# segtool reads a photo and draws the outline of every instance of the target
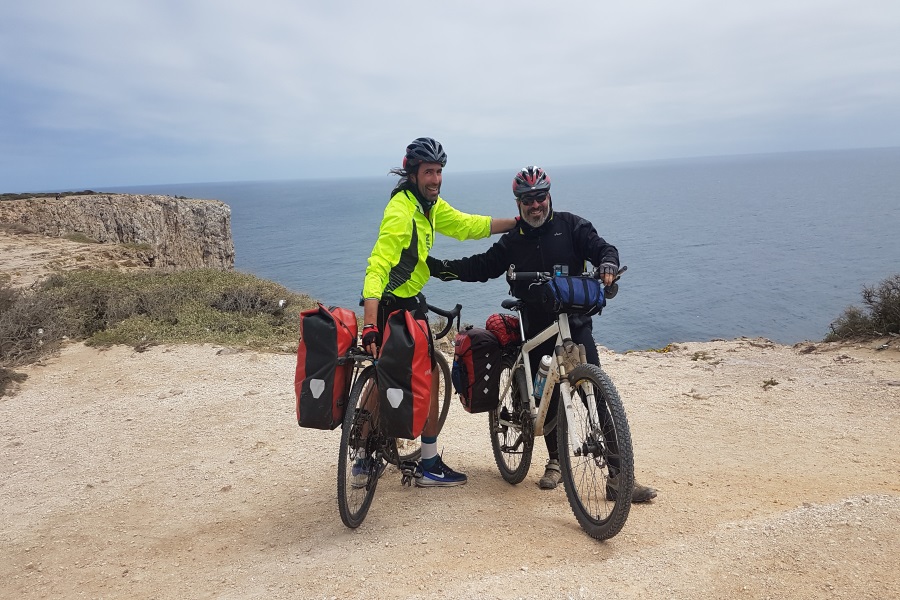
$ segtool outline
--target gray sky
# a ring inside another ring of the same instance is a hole
[[[450,154],[447,172],[584,164],[709,155],[900,145],[900,3],[896,0],[651,0],[631,2],[496,0],[433,3],[392,1],[214,0],[31,0],[4,2],[0,10],[0,192],[97,188],[117,185],[379,175],[400,164],[405,145],[418,136],[436,137]]]

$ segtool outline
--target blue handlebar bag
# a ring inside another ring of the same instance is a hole
[[[569,314],[587,315],[587,316],[599,314],[606,303],[602,283],[593,277],[583,276],[556,276],[545,284],[543,299],[544,305],[556,313],[565,312]]]

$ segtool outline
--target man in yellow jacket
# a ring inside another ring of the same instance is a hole
[[[368,261],[363,288],[364,320],[362,343],[368,353],[377,357],[387,316],[395,310],[404,309],[413,313],[417,319],[426,319],[427,306],[421,290],[431,275],[426,260],[434,242],[435,232],[461,240],[483,238],[495,233],[502,233],[514,228],[514,218],[494,219],[488,216],[466,214],[450,206],[440,195],[443,169],[447,161],[447,156],[440,143],[431,138],[417,138],[407,147],[402,167],[390,172],[401,177],[385,209],[378,236]],[[437,451],[438,419],[438,403],[437,388],[433,385],[429,416],[422,434],[422,457],[415,479],[416,486],[454,486],[466,483],[467,477],[444,464]],[[437,381],[438,374],[433,371],[433,381]]]

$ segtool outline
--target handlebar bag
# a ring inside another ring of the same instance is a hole
[[[543,286],[542,295],[542,304],[548,309],[556,313],[566,312],[570,314],[589,315],[599,314],[606,303],[602,283],[593,277],[583,276],[555,276]]]
[[[430,332],[427,321],[416,319],[410,311],[400,309],[391,313],[386,320],[382,346],[376,368],[379,396],[379,409],[382,428],[388,436],[409,439],[415,439],[421,435],[428,417],[431,403],[432,367]]]
[[[479,413],[495,410],[499,403],[499,389],[501,366],[501,345],[496,335],[486,329],[470,327],[456,335],[451,379],[465,410],[470,413]]]
[[[334,429],[342,422],[349,396],[353,363],[338,364],[339,358],[344,357],[357,338],[357,316],[352,310],[335,307],[327,308],[319,303],[318,307],[300,313],[300,341],[298,346],[295,379],[296,413],[299,426],[320,429]]]

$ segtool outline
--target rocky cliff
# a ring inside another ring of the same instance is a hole
[[[234,246],[231,233],[230,208],[222,202],[153,195],[96,194],[58,197],[43,197],[0,202],[0,223],[14,224],[32,232],[55,237],[80,234],[102,243],[118,243],[148,245],[148,262],[151,266],[177,268],[207,267],[228,269],[234,267]]]

